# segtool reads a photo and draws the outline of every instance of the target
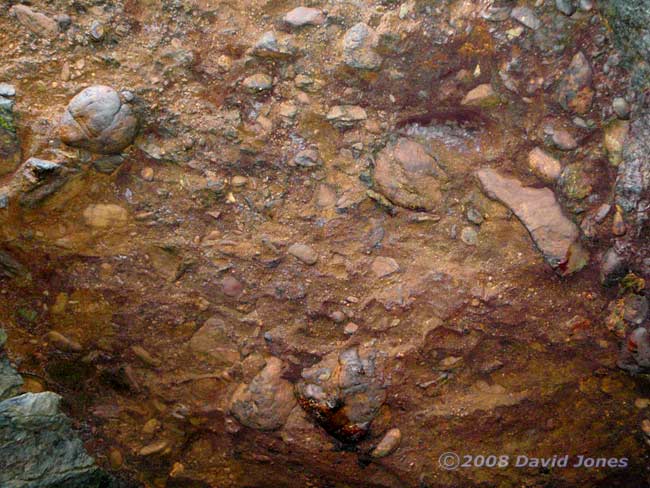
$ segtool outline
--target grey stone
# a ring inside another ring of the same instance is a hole
[[[511,12],[511,17],[516,20],[523,25],[533,30],[536,30],[540,28],[542,24],[540,20],[537,17],[533,10],[527,7],[514,7]]]
[[[492,6],[489,7],[481,13],[482,18],[489,21],[494,22],[502,22],[508,20],[510,17],[511,9],[506,7],[498,7]]]
[[[628,265],[625,259],[612,246],[603,256],[600,266],[600,280],[602,285],[607,287],[612,286],[619,282],[628,272]]]
[[[476,246],[478,243],[478,234],[476,230],[471,226],[467,226],[462,229],[460,237],[462,242],[470,246]]]
[[[19,140],[17,136],[13,108],[14,103],[12,99],[0,95],[0,177],[15,170],[20,163],[21,157],[21,150]],[[11,93],[11,85],[6,85],[3,92]]]
[[[21,205],[28,208],[34,207],[42,202],[62,187],[68,181],[69,171],[60,164],[53,162],[36,158],[29,158],[20,168],[14,178],[14,185],[15,190],[18,194],[18,200]]]
[[[628,102],[622,97],[615,97],[612,102],[612,108],[616,115],[620,118],[625,120],[629,118],[630,114],[630,106]]]
[[[334,352],[325,357],[322,361],[302,372],[302,379],[295,387],[302,407],[332,436],[345,442],[355,442],[361,439],[368,431],[371,422],[375,418],[386,399],[386,395],[382,373],[378,365],[377,351],[371,347],[359,347],[347,349],[338,354]]]
[[[248,77],[243,80],[243,86],[250,91],[256,93],[270,90],[273,86],[272,78],[268,75],[263,73],[258,73]]]
[[[646,373],[650,372],[650,335],[645,327],[639,327],[632,331],[627,338],[622,344],[618,362],[619,367],[633,374]]]
[[[85,149],[95,153],[110,154],[118,153],[131,144],[137,132],[138,122],[129,105],[122,102],[117,92],[112,87],[96,85],[85,89],[76,95],[70,102],[65,110],[60,123],[60,136],[62,141],[71,146]]]
[[[0,401],[4,400],[18,394],[23,382],[21,377],[10,364],[8,359],[5,355],[3,351],[4,344],[6,344],[7,336],[3,329],[0,329]]]
[[[297,49],[292,39],[288,36],[271,31],[267,31],[260,37],[253,47],[252,52],[255,56],[261,57],[282,58],[286,58],[294,56],[297,52]]]
[[[61,397],[53,392],[28,393],[0,402],[0,486],[5,488],[93,488],[108,485],[108,477],[98,469],[93,460],[86,452],[81,441],[72,430],[70,420],[59,411]]]
[[[0,96],[9,97],[14,97],[16,93],[15,88],[13,85],[6,83],[0,83]]]
[[[549,264],[562,275],[570,274],[582,268],[588,262],[588,255],[579,242],[580,233],[578,227],[563,214],[553,192],[547,188],[535,188],[525,187],[516,179],[503,177],[492,169],[485,168],[478,171],[477,175],[484,190],[488,197],[498,200],[512,210],[529,232],[535,244]]]
[[[353,68],[368,70],[378,70],[382,62],[382,58],[375,50],[378,41],[377,34],[366,24],[362,23],[358,23],[348,30],[343,39],[343,59],[345,64]]]
[[[627,143],[624,147],[622,161],[619,166],[616,184],[616,203],[621,206],[624,211],[629,214],[638,232],[647,220],[650,207],[650,110],[646,110],[631,122]]]
[[[557,9],[564,14],[568,16],[571,16],[575,11],[575,6],[572,0],[555,0],[555,4]]]

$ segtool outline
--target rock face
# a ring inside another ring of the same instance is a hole
[[[354,443],[365,436],[372,422],[386,398],[382,375],[377,367],[377,352],[372,348],[365,349],[356,347],[345,350],[339,354],[333,353],[325,357],[321,362],[310,368],[303,370],[302,381],[296,386],[299,404],[309,413],[312,418],[332,436],[345,443]]]
[[[570,274],[582,268],[587,263],[587,255],[578,242],[580,234],[577,226],[564,215],[552,191],[546,188],[542,189],[524,187],[517,179],[503,177],[490,168],[485,168],[478,171],[477,175],[485,193],[491,198],[498,200],[512,210],[529,232],[534,242],[548,263],[562,275]]]
[[[244,425],[258,430],[275,430],[283,426],[296,403],[291,383],[282,378],[283,364],[278,358],[273,357],[268,359],[265,367],[248,385],[242,384],[236,390],[231,400],[230,411],[237,420]]]
[[[0,487],[10,488],[117,488],[117,483],[97,467],[92,457],[87,454],[81,441],[72,429],[70,421],[59,409],[61,397],[53,392],[29,393],[5,399],[15,394],[22,384],[22,379],[9,364],[3,353],[3,348],[6,338],[4,331],[0,329],[0,461]]]
[[[630,214],[637,225],[637,231],[639,231],[648,218],[647,210],[650,204],[650,110],[646,110],[637,117],[631,124],[630,131],[626,145],[623,150],[622,161],[619,167],[616,185],[616,203],[621,206],[626,213]]]
[[[133,142],[137,129],[138,122],[129,105],[121,101],[118,94],[112,87],[97,85],[85,89],[75,96],[69,103],[61,119],[60,126],[60,136],[62,141],[71,146],[88,150],[95,153],[110,154],[119,153]]]
[[[396,144],[388,146],[380,152],[377,158],[374,179],[377,190],[392,202],[397,205],[416,210],[424,210],[429,211],[435,209],[441,198],[440,186],[438,179],[441,175],[441,171],[432,157],[428,155],[423,146],[407,138],[400,138]]]

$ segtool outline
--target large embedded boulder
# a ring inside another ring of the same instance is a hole
[[[123,102],[118,94],[112,87],[97,85],[85,89],[72,98],[65,110],[60,123],[60,137],[63,142],[71,146],[88,150],[95,153],[110,154],[118,153],[131,144],[137,132],[138,122],[129,104]]]

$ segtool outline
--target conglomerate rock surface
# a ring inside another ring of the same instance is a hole
[[[2,428],[6,415],[43,408],[61,429],[81,436],[68,446],[84,474],[91,461],[131,486],[164,488],[369,487],[647,487],[650,408],[647,280],[650,276],[647,224],[650,150],[648,143],[648,1],[313,0],[147,0],[34,0],[25,4],[11,0],[0,20],[0,325],[7,330],[6,356],[0,357],[0,397],[14,397],[0,402],[0,451],[21,437]],[[27,451],[10,448],[12,458],[0,455],[0,486],[21,486]],[[53,442],[51,435],[27,422],[30,449]],[[569,456],[572,465],[545,467],[534,459]],[[45,458],[53,477],[63,469],[53,455]],[[470,464],[453,469],[454,454]]]

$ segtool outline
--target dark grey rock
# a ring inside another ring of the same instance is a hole
[[[628,272],[628,264],[624,257],[619,254],[612,246],[603,256],[600,266],[600,281],[603,286],[612,286],[619,282]]]
[[[0,176],[7,174],[15,170],[20,163],[21,155],[20,143],[17,136],[13,108],[14,102],[10,98],[12,92],[15,94],[11,85],[2,84],[2,91],[7,96],[0,96]]]
[[[129,104],[123,103],[118,94],[112,87],[96,85],[85,89],[78,94],[70,101],[61,119],[60,126],[60,137],[65,144],[98,153],[107,154],[115,154],[120,152],[133,142],[137,130],[138,122]]]
[[[650,110],[645,110],[632,121],[626,145],[623,150],[623,162],[619,165],[616,186],[616,203],[622,207],[625,212],[629,214],[638,233],[648,218],[648,210],[650,206]]]
[[[18,200],[21,206],[29,208],[33,208],[42,202],[62,187],[67,182],[69,173],[68,169],[57,163],[36,158],[29,158],[22,166],[15,177],[15,187],[18,193]]]
[[[8,253],[5,251],[0,250],[0,275],[10,278],[18,276],[23,276],[27,275],[27,270],[24,266]]]
[[[107,478],[97,467],[93,459],[86,452],[81,441],[72,430],[70,421],[59,409],[61,397],[53,392],[28,393],[0,402],[0,485],[4,488],[88,488],[106,486]]]
[[[650,335],[645,327],[639,327],[631,332],[624,343],[622,344],[618,362],[619,367],[633,374],[646,373],[650,372]]]
[[[602,11],[608,19],[611,28],[616,42],[624,51],[628,55],[633,58],[640,58],[647,61],[650,60],[650,0],[606,0],[600,3]]]
[[[10,364],[8,359],[3,352],[3,348],[7,338],[7,336],[3,329],[0,329],[0,401],[4,400],[18,394],[23,382],[21,377]]]

